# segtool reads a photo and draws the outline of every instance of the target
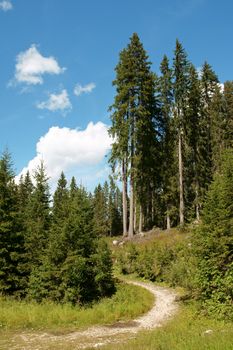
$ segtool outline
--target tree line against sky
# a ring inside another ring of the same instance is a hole
[[[149,58],[137,34],[133,34],[127,47],[121,51],[113,84],[116,90],[114,102],[110,108],[111,124],[109,131],[114,141],[109,159],[113,172],[108,182],[96,186],[93,194],[88,193],[82,186],[77,186],[74,177],[68,187],[66,177],[62,172],[51,202],[47,176],[43,163],[36,169],[33,182],[29,173],[21,177],[19,184],[15,183],[12,162],[8,151],[4,152],[0,160],[0,288],[1,294],[32,298],[38,301],[46,299],[62,302],[83,303],[111,294],[114,290],[111,256],[106,244],[99,240],[100,236],[122,234],[131,238],[137,232],[150,229],[155,226],[168,229],[172,226],[183,225],[189,222],[200,221],[207,192],[214,177],[221,173],[221,159],[225,152],[232,151],[233,127],[233,81],[227,81],[222,88],[215,73],[209,64],[205,61],[199,73],[188,59],[182,44],[177,39],[172,65],[165,55],[160,66],[160,76],[152,72]],[[122,181],[122,192],[116,185],[117,178]]]

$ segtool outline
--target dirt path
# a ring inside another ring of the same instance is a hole
[[[128,282],[143,287],[148,290],[154,295],[156,300],[151,310],[146,314],[136,319],[126,323],[124,322],[119,322],[110,326],[97,326],[91,327],[84,331],[79,331],[66,335],[55,336],[47,333],[40,334],[34,333],[22,333],[16,336],[13,340],[11,350],[27,350],[64,349],[76,349],[97,348],[105,344],[121,342],[135,336],[135,334],[141,330],[152,329],[160,326],[170,317],[176,312],[177,308],[175,301],[176,294],[169,289],[142,282]]]

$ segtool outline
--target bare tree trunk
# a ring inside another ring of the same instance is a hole
[[[195,195],[195,200],[196,204],[195,205],[196,217],[197,221],[200,221],[200,217],[199,204],[199,197],[198,184],[196,184]]]
[[[143,216],[142,207],[140,204],[140,209],[139,224],[139,233],[141,233],[143,229]]]
[[[166,222],[167,220],[167,230],[170,230],[171,226],[170,217],[170,215],[167,207]]]
[[[125,162],[123,159],[122,168],[122,177],[123,185],[122,196],[123,214],[123,236],[127,236],[128,232],[127,231],[127,184],[126,167]]]
[[[155,212],[154,209],[154,194],[152,189],[152,193],[151,206],[152,206],[151,209],[151,217],[153,225],[154,225]]]
[[[182,136],[180,130],[179,133],[179,137],[178,148],[179,166],[179,185],[180,203],[179,213],[180,219],[180,224],[181,226],[184,225],[184,203],[183,184],[183,170],[182,151]]]
[[[136,201],[135,199],[134,212],[134,232],[137,232],[137,208]]]
[[[197,165],[196,156],[194,161],[195,177],[195,206],[196,220],[199,221],[200,219],[200,215],[199,208],[200,210],[199,195],[199,185],[198,176]]]
[[[134,181],[132,172],[131,171],[130,184],[130,210],[129,227],[128,235],[131,239],[133,237],[134,233]]]

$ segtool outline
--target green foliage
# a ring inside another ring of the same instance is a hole
[[[161,112],[161,146],[160,144],[161,152],[161,181],[162,193],[161,197],[164,207],[162,213],[164,217],[163,227],[165,222],[165,217],[172,218],[174,220],[177,203],[176,167],[177,167],[176,160],[174,152],[176,133],[174,119],[172,114],[173,110],[173,88],[172,75],[173,73],[171,68],[169,68],[169,63],[168,59],[165,55],[160,65],[161,75],[158,82],[158,90]]]
[[[14,175],[11,166],[10,156],[6,151],[0,162],[0,212],[1,216],[0,227],[0,293],[10,295],[24,297],[40,302],[47,300],[65,303],[69,302],[73,304],[83,304],[102,297],[111,295],[115,290],[112,269],[111,255],[106,246],[98,244],[93,228],[93,213],[92,200],[83,187],[78,188],[73,178],[71,182],[70,190],[67,189],[67,182],[63,173],[58,181],[58,185],[53,197],[53,207],[50,206],[50,196],[47,176],[42,162],[35,173],[35,186],[32,185],[29,173],[21,177],[18,187],[13,180]]]
[[[195,251],[198,260],[197,283],[199,290],[199,297],[205,302],[210,312],[214,312],[218,315],[233,319],[232,306],[233,296],[232,292],[233,278],[233,199],[233,153],[230,148],[223,156],[220,168],[220,172],[215,174],[214,180],[210,187],[204,209],[203,214],[203,222],[200,227],[196,230],[194,237]]]
[[[22,229],[20,219],[18,213],[18,206],[17,189],[14,180],[14,174],[12,168],[12,164],[11,157],[8,151],[5,151],[0,159],[0,293],[5,294],[14,294],[19,296],[24,293],[25,283],[25,278],[23,269],[24,259],[24,241],[22,233]]]
[[[29,282],[29,297],[39,302],[45,299],[65,303],[69,302],[73,304],[83,304],[110,294],[114,292],[114,283],[112,273],[111,255],[106,246],[98,245],[93,228],[93,216],[92,203],[88,194],[83,187],[79,188],[75,186],[70,197],[66,187],[66,181],[63,173],[54,194],[53,219],[48,240],[48,244],[43,255],[43,261],[41,265],[32,271]]]
[[[109,196],[109,187],[107,183],[108,182],[106,182],[103,189],[100,184],[95,188],[94,193],[93,202],[94,214],[93,218],[94,230],[97,235],[108,235],[110,231],[109,214],[108,206]]]
[[[188,237],[187,239],[181,238],[175,238],[167,239],[164,235],[164,238],[160,240],[155,240],[147,244],[138,245],[131,243],[125,247],[123,251],[119,250],[117,257],[117,263],[122,274],[135,274],[143,278],[158,282],[165,282],[172,286],[181,286],[193,293],[195,286],[193,279],[193,277],[196,271],[196,260],[192,253],[192,246]]]
[[[155,180],[155,166],[158,162],[155,156],[157,149],[157,139],[159,130],[159,114],[157,102],[155,94],[155,76],[151,71],[151,64],[148,59],[148,56],[137,34],[135,32],[130,39],[130,42],[126,48],[121,51],[118,65],[116,67],[116,78],[113,83],[116,88],[116,94],[113,105],[111,107],[112,114],[111,115],[112,125],[109,130],[110,135],[114,138],[110,161],[114,169],[117,163],[121,168],[123,164],[126,171],[126,179],[130,176],[131,192],[130,229],[130,235],[133,234],[134,211],[135,199],[133,193],[136,188],[137,193],[136,197],[141,206],[147,221],[150,221],[146,216],[147,211],[151,206],[151,202],[148,198],[152,196],[153,181]]]
[[[94,261],[95,283],[97,290],[97,295],[101,297],[103,297],[111,295],[115,290],[114,282],[112,272],[113,265],[112,262],[111,252],[106,242],[101,240],[98,244],[96,252],[94,256]]]
[[[48,179],[46,175],[46,171],[43,162],[42,162],[36,170],[34,175],[35,183],[35,187],[32,193],[26,206],[25,211],[26,219],[24,227],[25,233],[25,240],[26,256],[29,275],[33,268],[39,266],[41,263],[45,248],[47,244],[50,226],[51,222],[50,213],[50,196],[48,183]]]

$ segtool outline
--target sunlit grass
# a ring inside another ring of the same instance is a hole
[[[90,307],[85,307],[73,306],[68,304],[62,305],[51,303],[44,303],[40,304],[23,301],[17,301],[7,298],[0,298],[0,326],[2,331],[7,330],[43,329],[61,331],[63,332],[98,324],[108,324],[123,320],[125,321],[134,318],[150,309],[154,301],[153,295],[148,291],[143,288],[125,284],[119,282],[116,294],[111,298],[106,298]]]
[[[178,315],[161,328],[155,329],[154,331],[142,332],[133,340],[126,343],[104,346],[101,350],[233,350],[233,324],[206,318],[206,317],[198,315],[198,314],[194,306],[180,306],[180,311]]]

